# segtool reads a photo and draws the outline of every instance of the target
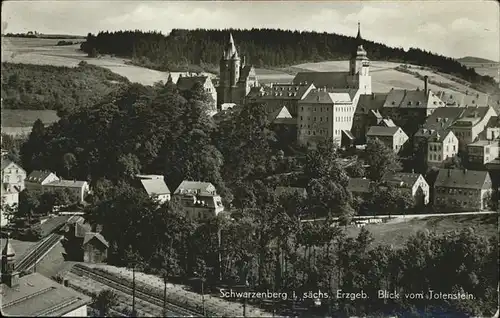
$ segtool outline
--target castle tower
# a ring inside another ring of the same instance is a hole
[[[2,283],[7,285],[9,287],[15,287],[19,285],[19,273],[15,271],[14,267],[15,259],[15,252],[11,245],[10,240],[10,233],[7,238],[6,244],[2,252],[2,257],[1,264],[2,262],[1,277]]]
[[[367,56],[367,53],[363,46],[363,40],[361,36],[360,29],[360,24],[358,21],[358,30],[356,38],[356,48],[352,53],[349,65],[349,72],[351,76],[355,77],[357,83],[357,87],[361,90],[361,94],[372,94],[371,85],[371,77],[369,73],[369,68],[370,62]]]
[[[237,87],[239,79],[240,79],[241,63],[233,38],[232,34],[229,34],[229,39],[220,61],[220,78],[219,85],[217,88],[217,105],[218,107],[224,103],[232,103],[237,102],[238,98],[237,97],[238,92]]]

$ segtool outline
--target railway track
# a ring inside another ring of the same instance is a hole
[[[30,251],[17,263],[15,265],[15,270],[19,272],[28,271],[34,266],[37,261],[41,258],[56,244],[62,239],[62,236],[54,233],[50,235],[39,243]]]
[[[128,284],[109,278],[99,273],[93,271],[77,264],[71,268],[71,273],[80,276],[85,276],[94,280],[100,283],[110,287],[125,294],[132,295],[132,288],[128,286]],[[155,295],[147,293],[137,288],[135,290],[135,297],[145,302],[147,302],[160,307],[164,307],[163,298]],[[165,306],[167,310],[189,317],[202,317],[203,315],[199,313],[189,309],[167,302]]]

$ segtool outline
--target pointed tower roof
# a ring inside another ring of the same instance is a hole
[[[7,237],[6,243],[2,251],[2,258],[5,257],[6,257],[8,261],[14,260],[15,256],[15,252],[11,245],[10,240],[10,232]]]
[[[358,30],[356,38],[358,45],[360,42],[361,40],[362,42],[362,38],[360,32],[360,22],[358,22]]]
[[[234,42],[232,34],[230,32],[229,37],[229,41],[226,45],[225,51],[224,54],[224,59],[226,60],[235,59],[239,59],[238,53],[235,45]]]

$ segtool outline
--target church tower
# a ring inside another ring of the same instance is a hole
[[[239,90],[237,88],[240,77],[241,65],[241,61],[235,45],[232,34],[230,34],[228,43],[227,43],[220,61],[220,77],[219,84],[217,88],[217,108],[220,109],[220,105],[227,103],[234,103],[238,101],[237,95]]]
[[[367,56],[367,53],[363,46],[363,40],[360,33],[360,24],[358,21],[358,32],[356,38],[356,50],[353,50],[349,64],[349,71],[350,75],[354,77],[356,81],[361,94],[372,94],[371,83],[371,77],[369,73],[369,68],[370,62]]]
[[[10,233],[7,238],[6,244],[2,252],[2,256],[1,263],[2,267],[1,272],[1,282],[11,288],[19,285],[19,273],[15,271],[14,267],[15,259],[15,252],[11,245],[10,240]]]

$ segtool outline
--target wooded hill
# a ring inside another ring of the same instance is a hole
[[[26,64],[2,63],[2,86],[1,91],[3,100],[2,107],[10,109],[56,110],[61,111],[70,110],[76,107],[93,105],[103,97],[115,90],[122,84],[129,82],[127,78],[114,73],[107,69],[87,64],[83,61],[75,68]]]
[[[132,31],[104,32],[94,35],[89,33],[86,41],[81,46],[82,50],[90,54],[112,54],[124,57],[132,57],[136,63],[161,70],[171,70],[186,69],[193,66],[199,66],[203,68],[213,68],[218,65],[221,56],[228,39],[228,32],[232,33],[240,52],[240,56],[245,55],[248,62],[257,67],[283,67],[311,61],[338,60],[347,60],[356,44],[354,38],[342,35],[325,33],[292,31],[269,29],[236,30],[232,29],[222,30],[214,30],[200,29],[192,30],[174,29],[168,36],[155,32]],[[468,68],[454,59],[416,48],[411,48],[407,51],[401,48],[393,48],[380,43],[369,41],[364,41],[364,46],[370,59],[415,64],[434,68],[441,72],[455,75],[473,83],[497,87],[498,85],[492,77],[479,75],[472,68]]]

